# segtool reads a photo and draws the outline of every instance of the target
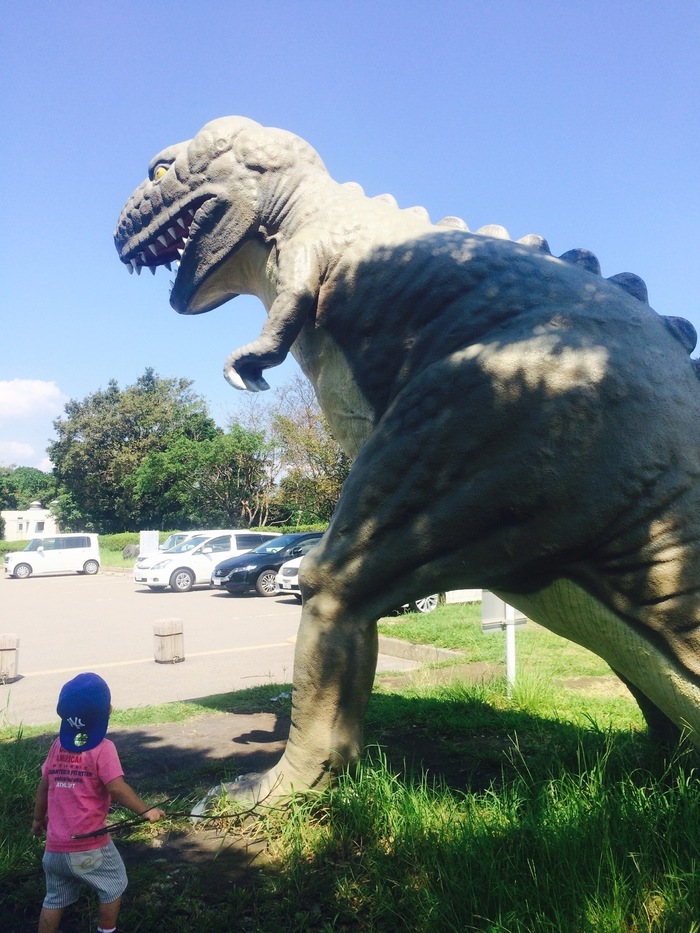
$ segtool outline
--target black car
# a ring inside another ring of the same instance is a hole
[[[226,559],[217,565],[212,573],[210,582],[213,587],[226,589],[229,593],[239,594],[254,588],[259,596],[271,596],[278,595],[275,584],[275,577],[282,564],[295,557],[301,556],[323,536],[323,532],[305,532],[288,534],[276,537],[243,555]]]

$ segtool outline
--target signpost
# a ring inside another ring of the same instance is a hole
[[[491,592],[484,590],[482,594],[482,632],[487,633],[506,630],[506,675],[508,696],[512,696],[512,689],[515,682],[516,665],[515,660],[515,627],[525,625],[527,620],[522,613]]]

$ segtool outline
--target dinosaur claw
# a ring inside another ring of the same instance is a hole
[[[233,388],[255,392],[265,391],[269,389],[269,385],[259,372],[257,375],[241,373],[231,365],[227,365],[224,370],[224,376],[226,380]]]
[[[246,390],[247,386],[240,374],[232,367],[226,367],[224,370],[224,376],[226,380],[233,388],[241,390]]]

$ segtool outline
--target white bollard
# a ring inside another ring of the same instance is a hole
[[[173,618],[157,621],[154,625],[154,655],[156,663],[178,663],[185,661],[184,646],[184,627],[181,619]]]
[[[0,634],[0,684],[5,684],[13,681],[18,678],[18,668],[19,636],[12,633]]]

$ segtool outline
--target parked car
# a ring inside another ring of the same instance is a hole
[[[192,536],[194,534],[201,533],[203,531],[199,530],[194,532],[175,532],[170,534],[163,543],[158,546],[158,550],[161,551],[170,550],[178,545],[187,538]]]
[[[281,538],[278,532],[254,532],[230,530],[221,533],[196,535],[186,539],[173,549],[153,555],[146,565],[138,563],[134,570],[134,583],[145,583],[152,591],[162,590],[169,586],[173,591],[188,592],[195,584],[207,584],[216,565],[223,558],[230,558],[244,553],[262,542],[270,543]]]
[[[302,555],[293,558],[282,564],[275,577],[275,583],[276,595],[292,594],[300,603],[302,599],[299,583],[299,570],[303,557],[318,544],[318,540],[313,540],[307,545],[303,544],[299,546],[303,549]]]
[[[23,579],[35,574],[72,571],[89,575],[96,574],[99,570],[101,561],[97,534],[57,534],[57,535],[33,538],[22,551],[10,552],[4,556],[4,570],[9,576]]]
[[[225,588],[229,593],[237,595],[253,589],[261,596],[267,597],[276,595],[275,578],[280,567],[289,559],[303,556],[303,547],[308,550],[321,539],[323,532],[303,532],[283,535],[274,541],[266,542],[244,556],[225,559],[217,565],[211,576],[211,586],[217,588]]]
[[[235,529],[199,529],[189,532],[179,532],[169,536],[164,544],[159,546],[157,550],[137,557],[135,567],[141,569],[150,568],[163,558],[163,552],[173,550],[186,542],[191,542],[193,538],[210,537],[237,533]],[[188,544],[188,549],[195,548],[195,543]],[[245,549],[241,548],[241,554]]]
[[[285,562],[280,568],[275,579],[276,595],[291,594],[301,603],[302,599],[299,584],[299,568],[304,556],[299,556]],[[403,605],[400,611],[411,611],[425,613],[431,612],[438,606],[440,599],[439,594],[433,594]]]
[[[408,603],[402,608],[409,611],[424,613],[432,612],[439,605],[440,599],[440,594],[432,594]]]

